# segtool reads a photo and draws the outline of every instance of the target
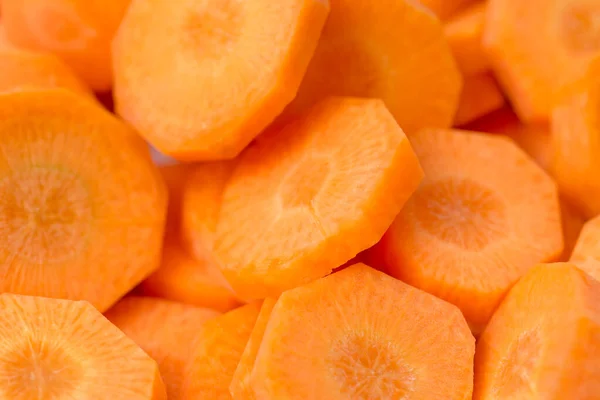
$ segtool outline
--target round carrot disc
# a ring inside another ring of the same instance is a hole
[[[325,0],[179,0],[175,7],[172,0],[133,0],[113,43],[116,110],[161,152],[182,160],[212,160],[233,158],[269,124],[294,97],[316,46],[329,10],[329,2]]]
[[[226,186],[217,229],[215,249],[225,276],[237,293],[244,299],[275,297],[283,291],[324,276],[379,240],[405,202],[416,189],[422,178],[422,170],[408,140],[380,99],[330,98],[319,103],[304,116],[279,131],[271,131],[241,156]]]
[[[0,243],[0,292],[5,292],[88,301],[100,310],[104,311],[159,266],[166,211],[166,191],[158,171],[152,164],[146,144],[125,125],[91,100],[62,89],[53,89],[42,91],[14,92],[0,96]]]
[[[464,318],[456,307],[362,264],[356,264],[342,271],[282,294],[272,310],[250,378],[250,383],[257,399],[326,399],[330,400],[357,399],[398,399],[431,400],[466,399],[471,397],[475,341]]]
[[[63,399],[81,399],[98,400],[103,399],[126,400],[166,400],[166,393],[156,362],[90,304],[85,302],[6,294],[0,295],[0,400]]]
[[[424,130],[412,137],[411,141],[422,165],[426,176],[422,184],[400,213],[382,240],[373,251],[380,255],[389,273],[416,287],[431,293],[458,306],[475,332],[479,334],[508,288],[529,268],[539,262],[551,261],[562,253],[563,246],[558,191],[555,183],[541,168],[510,140],[500,136],[453,130]]]

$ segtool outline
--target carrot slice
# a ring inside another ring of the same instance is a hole
[[[572,261],[583,261],[587,259],[596,259],[600,261],[600,216],[599,216],[586,222],[582,229],[579,237],[570,259]]]
[[[210,399],[231,399],[229,388],[232,378],[259,314],[261,307],[261,302],[254,302],[210,320],[198,332],[195,347],[188,365],[181,398],[183,400]]]
[[[561,189],[574,204],[579,207],[586,217],[590,218],[600,214],[600,148],[600,84],[600,58],[598,58],[588,72],[588,78],[582,81],[580,86],[576,85],[554,110],[552,114],[552,171]]]
[[[600,284],[571,264],[559,263],[534,267],[510,290],[478,341],[475,359],[475,387],[473,399],[595,399],[600,391]]]
[[[519,116],[525,121],[547,121],[553,107],[560,97],[563,90],[583,74],[593,58],[600,49],[600,37],[596,22],[600,15],[600,4],[596,1],[548,0],[488,0],[484,37],[484,44],[493,67],[505,89]]]
[[[456,307],[362,264],[357,264],[337,273],[282,294],[272,311],[255,362],[250,381],[257,398],[290,399],[466,399],[471,398],[475,342],[462,315]]]
[[[89,88],[76,76],[72,70],[57,57],[49,53],[45,53],[35,52],[13,48],[0,49],[0,69],[2,72],[0,75],[0,92],[5,92],[15,90],[59,88],[63,88],[71,90],[80,94],[91,95]]]
[[[526,270],[537,263],[556,259],[563,250],[558,191],[554,181],[511,141],[503,137],[456,130],[424,130],[410,139],[427,176],[419,189],[402,210],[379,245],[374,249],[386,263],[386,270],[391,274],[418,288],[422,289],[458,306],[476,334],[484,327],[503,295]]]
[[[110,46],[113,36],[131,0],[90,1],[86,0],[2,0],[1,11],[7,35],[11,42],[20,47],[51,52],[59,56],[93,89],[99,91],[110,90],[112,83],[112,75]]]
[[[460,103],[454,119],[454,125],[458,126],[463,125],[498,109],[502,108],[505,102],[504,96],[493,75],[488,73],[472,76],[465,79],[461,95]]]
[[[2,338],[2,356],[0,360],[0,398],[14,400],[53,399],[167,400],[165,390],[156,362],[87,302],[24,296],[4,293],[0,297],[0,334]]]
[[[371,0],[331,0],[331,12],[324,29],[318,46],[296,98],[287,108],[279,121],[288,121],[302,114],[315,103],[328,96],[343,96],[381,98],[404,131],[410,133],[424,126],[449,127],[452,123],[458,104],[462,80],[439,21],[432,13],[413,0],[378,0],[376,7]]]
[[[51,89],[40,91],[26,91],[0,95],[0,243],[0,291],[77,300],[87,300],[100,310],[105,310],[158,267],[167,205],[166,192],[158,171],[151,163],[146,144],[125,125],[94,102],[64,89]]]
[[[423,173],[409,142],[381,100],[352,98],[331,98],[322,101],[301,118],[263,138],[242,155],[226,187],[217,230],[216,251],[224,274],[236,293],[245,299],[276,297],[283,291],[326,275],[360,252],[376,243],[421,181]]]
[[[485,17],[486,1],[481,1],[474,4],[463,11],[456,15],[445,24],[444,32],[458,66],[464,76],[470,76],[482,74],[490,69],[490,64],[486,54],[483,48],[483,33]]]
[[[181,0],[175,8],[171,0],[133,0],[113,44],[116,110],[162,153],[184,161],[203,161],[233,158],[276,118],[294,97],[314,51],[329,11],[329,0],[200,0]]]
[[[123,299],[108,311],[105,316],[135,342],[151,357],[158,363],[161,375],[166,387],[168,400],[176,400],[181,398],[180,393],[186,367],[194,341],[204,323],[220,314],[216,311],[153,298],[131,296]]]
[[[445,20],[453,16],[458,12],[463,9],[467,7],[471,4],[475,3],[480,0],[417,0],[422,4],[428,8],[434,13],[442,20]]]
[[[266,298],[263,302],[258,316],[252,331],[234,374],[229,389],[234,400],[254,400],[256,397],[250,383],[251,373],[271,314],[277,300],[273,298]]]

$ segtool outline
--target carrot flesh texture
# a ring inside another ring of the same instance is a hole
[[[186,400],[206,399],[227,400],[232,398],[228,389],[238,364],[259,314],[261,307],[261,302],[253,302],[208,321],[198,332],[196,343],[186,370],[186,378],[184,382],[181,399]]]
[[[274,120],[294,97],[314,51],[329,11],[329,0],[200,0],[185,0],[174,8],[171,0],[133,0],[113,44],[116,110],[161,152],[183,161],[208,161],[234,158],[265,128]]]
[[[152,165],[146,146],[129,128],[94,102],[63,89],[15,92],[0,95],[0,209],[0,219],[4,227],[0,233],[0,240],[5,244],[0,250],[0,292],[4,292],[88,301],[103,312],[159,266],[167,204],[166,191],[157,169]]]
[[[160,376],[156,362],[87,302],[54,299],[16,295],[4,293],[0,297],[0,333],[3,346],[0,368],[0,399],[14,400],[83,398],[93,400],[110,398],[116,400],[167,400],[165,388]]]
[[[283,293],[272,310],[251,375],[251,384],[257,398],[298,399],[320,398],[327,399],[394,399],[404,397],[414,399],[466,399],[471,397],[473,369],[474,339],[458,308],[362,264],[357,264],[337,273]]]
[[[110,43],[131,0],[4,0],[1,5],[2,20],[5,26],[7,36],[11,42],[20,47],[54,53],[61,58],[94,90],[105,91],[110,89],[113,81],[111,64]]]
[[[506,296],[478,341],[475,359],[475,387],[473,399],[507,399],[511,398],[560,400],[565,399],[595,399],[600,389],[600,283],[571,264],[559,263],[535,266],[519,280]]]
[[[273,298],[266,298],[263,302],[257,319],[234,374],[230,385],[229,390],[234,400],[252,400],[257,399],[255,395],[250,382],[252,370],[272,311],[275,305],[277,300]]]
[[[426,176],[419,189],[406,204],[380,243],[373,249],[385,263],[386,271],[412,285],[433,294],[458,306],[476,334],[481,332],[503,295],[526,270],[537,263],[556,259],[563,250],[558,191],[553,180],[511,141],[500,136],[454,130],[424,130],[410,139],[420,160]]]
[[[600,49],[600,31],[594,22],[600,15],[600,5],[597,1],[545,0],[522,1],[518,0],[489,0],[487,5],[484,38],[484,45],[494,70],[505,89],[519,116],[526,122],[547,122],[553,107],[559,99],[564,88],[570,85],[582,75]]]
[[[200,308],[160,299],[130,296],[123,299],[109,310],[105,315],[108,319],[144,350],[151,357],[158,363],[159,369],[167,390],[168,400],[177,400],[181,398],[181,386],[185,376],[185,370],[193,344],[199,331],[205,322],[221,314],[211,309]]]
[[[506,103],[502,92],[492,74],[488,73],[483,74],[477,75],[465,78],[458,109],[454,121],[455,126],[464,125],[500,108]]]
[[[330,98],[320,102],[301,118],[261,139],[241,156],[226,186],[216,235],[216,250],[223,273],[236,293],[245,299],[276,297],[282,292],[326,275],[334,269],[377,242],[410,196],[417,188],[423,176],[423,172],[407,138],[381,100],[350,98]]]
[[[78,77],[62,60],[50,53],[43,53],[24,50],[13,48],[2,48],[0,44],[0,70],[3,72],[0,75],[0,93],[15,90],[27,90],[61,88],[67,89],[77,93],[91,96],[91,90]]]
[[[486,54],[483,48],[483,34],[485,18],[486,2],[482,1],[474,4],[458,14],[446,23],[444,28],[445,36],[451,48],[459,68],[463,75],[468,77],[485,73],[491,67]]]
[[[443,26],[433,14],[412,0],[380,0],[375,8],[371,0],[331,0],[331,11],[315,53],[295,100],[289,105],[278,120],[287,121],[300,115],[318,101],[329,96],[343,96],[381,98],[404,131],[409,134],[423,126],[450,127],[458,104],[462,80],[443,32]]]

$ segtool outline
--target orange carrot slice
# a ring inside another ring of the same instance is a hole
[[[262,302],[254,302],[215,318],[205,323],[198,333],[196,340],[196,345],[193,351],[188,365],[181,398],[183,400],[210,399],[231,399],[229,388],[232,378],[259,314]]]
[[[87,300],[103,312],[159,266],[167,202],[164,185],[157,170],[152,164],[146,145],[124,124],[92,101],[64,89],[51,89],[42,91],[26,91],[0,95],[0,243],[0,291],[77,300]]]
[[[8,38],[16,45],[31,49],[51,52],[62,58],[93,90],[104,91],[111,89],[112,79],[110,46],[113,36],[131,0],[90,1],[86,0],[3,0],[1,6],[2,16]]]
[[[419,189],[402,210],[381,242],[374,250],[384,259],[388,273],[456,305],[462,310],[474,333],[480,333],[504,294],[526,270],[537,263],[556,259],[563,250],[558,191],[553,180],[511,141],[500,136],[453,130],[425,130],[414,136],[411,141],[423,167],[426,176]]]
[[[503,94],[496,81],[493,75],[488,73],[472,76],[465,79],[461,95],[460,103],[454,121],[454,125],[458,126],[466,124],[489,113],[501,108],[505,102]]]
[[[344,270],[301,287],[283,293],[272,310],[252,372],[250,381],[257,398],[291,399],[466,399],[471,397],[475,342],[462,315],[456,307],[362,264],[357,264]]]
[[[169,400],[175,400],[180,399],[180,392],[186,367],[194,341],[204,323],[220,314],[216,311],[153,298],[132,296],[124,298],[107,312],[105,316],[135,342],[151,357],[158,363],[161,375],[166,387]]]
[[[453,16],[458,12],[464,9],[470,5],[477,2],[479,0],[417,0],[422,4],[428,8],[434,13],[442,20],[445,20]]]
[[[599,216],[586,222],[582,229],[570,259],[570,261],[584,261],[588,259],[595,259],[600,261],[600,216]]]
[[[182,0],[174,8],[172,0],[133,0],[113,44],[116,110],[161,152],[181,160],[190,161],[216,160],[233,158],[273,121],[294,97],[314,51],[329,11],[328,0],[200,0]]]
[[[566,96],[554,110],[552,114],[552,171],[561,189],[570,200],[589,218],[600,214],[600,109],[600,58],[598,58],[588,72],[588,79],[584,79],[579,86],[574,86],[573,91]]]
[[[451,48],[459,68],[464,76],[472,76],[482,74],[489,70],[490,66],[489,61],[483,47],[483,34],[485,15],[486,1],[481,1],[475,3],[449,20],[446,24],[444,29],[446,38]]]
[[[570,264],[539,265],[533,268],[519,280],[506,296],[478,341],[475,359],[475,387],[473,399],[594,399],[600,392],[600,301],[600,283],[596,281]]]
[[[24,296],[4,293],[0,297],[0,334],[3,345],[0,363],[0,398],[13,400],[58,399],[167,400],[165,390],[156,362],[87,302]]]
[[[444,36],[443,27],[437,18],[413,0],[378,0],[376,7],[371,0],[331,0],[331,12],[324,29],[318,46],[295,100],[287,108],[280,120],[287,121],[300,115],[318,101],[328,96],[345,96],[379,98],[383,100],[402,128],[408,134],[424,126],[449,127],[452,123],[458,104],[462,80],[452,54]]]
[[[584,72],[600,48],[600,35],[595,21],[600,17],[600,4],[596,1],[548,0],[488,0],[484,37],[484,44],[493,67],[520,117],[525,121],[547,121],[553,108],[565,87],[578,79]]]
[[[76,76],[72,70],[57,57],[49,53],[44,53],[21,50],[14,48],[0,49],[0,72],[0,92],[5,92],[15,90],[59,88],[65,88],[81,94],[91,95],[90,91],[82,81]]]
[[[277,300],[273,298],[266,298],[263,302],[257,319],[234,374],[229,389],[234,400],[254,400],[256,397],[250,383],[251,373],[271,314]]]
[[[409,142],[380,99],[330,98],[319,103],[301,118],[263,138],[242,155],[226,187],[218,225],[215,248],[224,274],[236,293],[245,299],[276,297],[283,291],[324,276],[360,252],[376,243],[421,181],[423,173]]]

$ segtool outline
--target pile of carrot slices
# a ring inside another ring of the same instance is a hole
[[[600,400],[600,0],[0,0],[0,400]]]

